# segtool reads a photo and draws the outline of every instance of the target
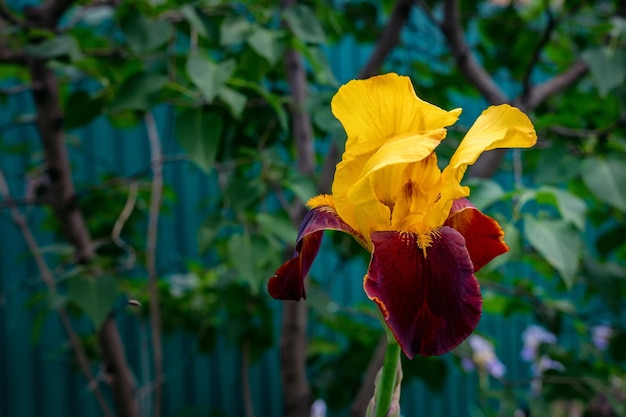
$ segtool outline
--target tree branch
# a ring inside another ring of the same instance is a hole
[[[153,416],[159,417],[161,413],[161,404],[163,375],[162,362],[161,327],[158,287],[158,275],[156,261],[156,255],[158,231],[158,221],[162,199],[163,183],[163,177],[161,160],[162,156],[160,139],[155,121],[151,112],[147,112],[144,117],[150,147],[153,177],[151,191],[147,236],[146,259],[146,266],[148,273],[148,285],[150,297],[149,305],[154,367]]]
[[[401,30],[404,26],[408,19],[413,5],[413,0],[397,0],[388,22],[378,38],[378,40],[367,62],[359,72],[358,77],[362,79],[371,77],[377,74],[390,51],[398,44]]]
[[[285,417],[307,417],[312,403],[312,395],[306,372],[306,353],[307,349],[306,336],[307,319],[308,313],[306,304],[292,301],[284,301],[283,306],[280,349],[281,361],[281,378],[283,383],[284,397],[283,407]],[[285,54],[285,69],[291,96],[290,110],[293,137],[296,147],[298,172],[307,175],[312,175],[314,171],[314,164],[313,131],[310,116],[305,109],[307,90],[306,71],[301,58],[296,50],[290,48]],[[304,217],[305,208],[301,205],[292,221],[297,227]],[[296,4],[296,0],[284,0],[281,4],[281,10]]]
[[[20,230],[34,259],[43,281],[47,287],[50,293],[55,294],[57,290],[53,274],[49,268],[45,260],[33,234],[25,218],[15,205],[10,205],[10,211],[14,222]],[[84,374],[90,385],[95,379],[90,367],[90,362],[78,335],[74,331],[72,325],[66,310],[63,306],[59,306],[56,310],[59,315],[63,327],[69,339],[70,345],[72,349],[82,373]],[[91,389],[105,417],[113,417],[113,414],[102,393],[97,384],[94,384]],[[9,203],[13,201],[3,172],[0,168],[0,195]]]
[[[531,88],[525,99],[521,104],[521,107],[527,110],[531,110],[534,109],[550,97],[560,93],[570,87],[582,78],[589,70],[588,65],[583,61],[577,61],[566,71],[555,76],[543,83],[535,86]]]
[[[444,0],[444,20],[440,27],[446,38],[450,49],[455,58],[458,68],[466,77],[481,93],[490,104],[500,104],[508,102],[507,98],[490,76],[472,55],[466,42],[461,23],[459,12],[458,0]],[[531,111],[552,95],[559,93],[572,85],[588,71],[587,65],[581,61],[577,62],[567,71],[554,77],[546,82],[537,86],[530,86],[530,74],[539,58],[540,52],[549,40],[555,24],[554,20],[550,13],[548,26],[530,62],[524,80],[524,89],[522,95],[512,102],[525,111]],[[469,174],[478,177],[491,177],[497,170],[506,151],[502,149],[495,149],[481,155],[477,162],[469,168]]]
[[[32,58],[27,61],[33,87],[32,91],[37,112],[36,123],[41,139],[47,172],[50,182],[48,195],[51,207],[60,223],[62,231],[74,248],[79,263],[88,264],[94,256],[93,244],[75,193],[68,154],[64,143],[63,114],[60,102],[57,79],[45,60]],[[104,365],[110,377],[117,413],[121,417],[136,417],[138,413],[129,367],[126,361],[123,347],[113,315],[109,315],[99,331],[99,339]]]
[[[521,97],[525,97],[529,94],[531,87],[531,78],[533,71],[541,56],[541,53],[550,40],[553,32],[556,28],[557,23],[551,10],[549,3],[550,2],[544,1],[544,6],[546,9],[547,24],[544,30],[541,38],[534,50],[523,77],[522,82],[522,92]]]
[[[459,6],[457,0],[444,0],[444,18],[443,22],[440,26],[448,42],[449,47],[455,59],[460,70],[471,83],[478,89],[488,102],[492,104],[501,104],[507,102],[507,98],[491,77],[473,56],[466,42],[459,11]]]

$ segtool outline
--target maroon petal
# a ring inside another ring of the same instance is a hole
[[[365,278],[364,287],[369,297],[377,303],[387,324],[392,331],[407,357],[412,358],[416,353],[424,356],[445,354],[469,336],[478,323],[481,314],[482,302],[479,285],[473,274],[473,267],[462,236],[455,230],[444,226],[432,235],[432,243],[425,253],[417,244],[417,235],[406,232],[375,232],[371,235],[374,248],[368,273]]]
[[[352,234],[359,242],[364,242],[363,237],[340,218],[333,207],[326,206],[319,206],[309,211],[304,218],[299,230],[294,257],[282,265],[269,280],[268,291],[273,298],[285,300],[299,300],[306,297],[304,280],[319,250],[324,230],[337,230]]]
[[[504,241],[504,233],[497,221],[481,212],[466,199],[462,198],[454,201],[450,214],[444,225],[451,227],[459,232],[464,237],[469,254],[474,266],[474,272],[478,271],[495,257],[504,253],[508,252],[509,248]]]

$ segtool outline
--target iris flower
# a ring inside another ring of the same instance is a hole
[[[280,267],[268,283],[269,293],[276,299],[295,300],[306,298],[304,280],[319,250],[324,230],[338,230],[352,235],[372,256],[363,285],[367,296],[377,304],[386,323],[407,357],[437,355],[448,352],[467,338],[478,324],[482,308],[480,288],[474,273],[495,257],[507,251],[502,229],[495,220],[482,213],[467,200],[469,188],[459,184],[469,164],[473,164],[483,151],[498,148],[525,148],[536,144],[536,134],[529,118],[518,109],[507,105],[491,106],[481,114],[467,133],[443,171],[438,167],[435,149],[446,136],[446,127],[456,123],[462,109],[446,111],[418,98],[409,78],[392,73],[363,80],[353,80],[340,88],[331,103],[332,111],[342,124],[347,134],[345,151],[336,169],[331,195],[319,195],[306,202],[310,208],[301,225],[297,239],[295,256]]]

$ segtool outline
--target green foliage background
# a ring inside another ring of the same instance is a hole
[[[10,201],[1,200],[0,356],[2,363],[0,410],[9,415],[41,415],[43,410],[61,407],[65,415],[97,415],[96,407],[56,323],[54,311],[60,304],[67,308],[96,370],[100,355],[95,331],[111,311],[115,311],[138,386],[150,383],[147,279],[144,265],[151,176],[145,114],[154,114],[163,144],[165,184],[158,248],[159,296],[166,351],[165,415],[239,415],[248,364],[251,368],[252,401],[259,415],[280,415],[279,344],[280,303],[269,298],[265,290],[268,277],[288,257],[297,232],[293,220],[300,204],[316,193],[329,148],[346,140],[328,102],[340,84],[357,76],[395,3],[306,1],[282,10],[273,1],[129,1],[114,6],[78,2],[64,18],[59,33],[27,30],[16,24],[0,25],[1,45],[48,61],[58,77],[65,116],[63,120],[80,205],[97,246],[95,263],[104,273],[95,280],[75,261],[46,202],[46,173],[33,117],[28,71],[24,66],[0,60],[0,162],[13,196],[28,219],[58,283],[59,292],[46,291],[9,214]],[[475,360],[476,372],[465,372],[459,364],[473,353],[466,343],[444,358],[420,358],[404,364],[403,415],[513,415],[514,409],[529,408],[534,415],[565,415],[577,406],[587,415],[626,415],[626,325],[624,314],[626,267],[626,51],[626,11],[619,1],[531,1],[514,3],[461,1],[468,44],[511,102],[579,62],[589,70],[580,80],[528,110],[541,139],[535,149],[508,153],[493,179],[468,178],[474,204],[501,222],[511,251],[480,272],[485,314],[477,332],[491,340],[509,371],[496,379]],[[333,414],[343,415],[353,399],[381,333],[372,306],[360,288],[368,256],[342,235],[331,235],[314,267],[308,301],[310,324],[307,369],[315,398],[324,398]],[[420,1],[382,70],[411,75],[419,96],[444,108],[465,107],[461,125],[442,145],[444,155],[451,155],[463,131],[488,104],[458,68],[435,21],[442,18],[442,2]],[[295,49],[306,61],[309,98],[304,109],[312,116],[317,166],[314,175],[299,174],[289,111],[290,93],[283,60],[287,49]],[[558,336],[558,343],[540,345],[540,352],[563,366],[533,376],[530,364],[520,360],[522,330],[530,323],[538,323]],[[602,324],[612,327],[609,348],[601,351],[592,342],[592,327]],[[134,208],[116,241],[111,233],[130,200]],[[2,6],[21,17],[22,3]],[[127,299],[139,300],[141,307],[126,307]],[[446,389],[440,398],[428,394]]]

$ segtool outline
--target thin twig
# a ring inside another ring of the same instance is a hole
[[[138,183],[135,181],[130,183],[129,187],[128,196],[124,207],[117,219],[111,233],[111,238],[116,245],[127,252],[128,256],[125,265],[125,269],[131,269],[134,264],[136,257],[135,251],[133,247],[124,241],[121,237],[121,232],[123,228],[135,207],[138,191]]]
[[[163,188],[163,177],[161,160],[162,154],[160,139],[154,116],[151,112],[147,112],[144,118],[148,138],[150,145],[153,177],[149,210],[146,253],[146,266],[148,274],[148,283],[150,298],[150,318],[152,337],[152,344],[154,359],[154,379],[155,387],[153,401],[153,416],[159,417],[161,413],[162,379],[163,379],[160,313],[158,290],[158,277],[156,261],[156,255],[158,231],[158,224]]]
[[[72,348],[81,371],[88,380],[88,384],[96,399],[103,413],[107,417],[112,417],[114,416],[101,391],[97,383],[91,383],[96,380],[90,368],[90,363],[88,357],[80,339],[73,329],[71,322],[67,313],[63,306],[58,306],[56,309],[59,315],[63,327],[68,336]],[[49,268],[45,260],[33,234],[25,218],[15,205],[10,208],[13,220],[20,230],[34,259],[43,281],[52,295],[57,291],[53,273]],[[9,188],[2,170],[0,168],[0,194],[6,201],[12,201]]]

